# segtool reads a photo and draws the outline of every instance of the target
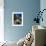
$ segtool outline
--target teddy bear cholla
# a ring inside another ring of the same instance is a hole
[[[26,36],[26,38],[25,38],[23,46],[31,46],[31,45],[33,41],[33,35],[29,32]]]

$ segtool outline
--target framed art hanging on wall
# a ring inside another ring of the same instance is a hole
[[[12,26],[23,26],[23,12],[12,12]]]

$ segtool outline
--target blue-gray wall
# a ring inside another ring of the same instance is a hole
[[[43,23],[41,20],[40,25],[41,25],[46,27],[46,10],[43,12],[42,18],[43,16]],[[46,4],[46,0],[41,0],[40,3],[40,10],[43,11],[41,10],[46,9]]]
[[[4,5],[5,5],[4,9],[5,7],[4,12],[4,21],[5,19],[4,23],[4,27],[5,25],[4,30],[5,40],[10,41],[17,41],[21,38],[25,36],[30,30],[31,32],[32,25],[36,23],[33,22],[34,17],[36,17],[36,12],[39,11],[40,7],[40,0],[5,0],[4,3],[5,1]],[[23,16],[24,20],[23,22],[24,22],[23,26],[19,27],[14,26],[13,28],[12,23],[12,12],[15,12],[13,11],[18,12],[23,12]]]

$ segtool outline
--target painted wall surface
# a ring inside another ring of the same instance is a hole
[[[33,21],[34,17],[38,16],[35,14],[35,13],[39,11],[40,7],[40,0],[5,0],[4,3],[5,1],[4,5],[4,9],[5,7],[4,12],[4,21],[5,19],[4,24],[4,28],[5,26],[4,30],[5,40],[10,41],[17,41],[21,38],[25,36],[29,31],[31,31],[33,23],[34,25],[35,23]],[[12,23],[12,12],[15,12],[13,11],[18,12],[23,12],[23,18],[24,22],[23,20],[23,26],[19,27],[15,27],[15,25],[13,28]]]
[[[41,25],[46,27],[46,10],[43,12],[42,18],[43,16],[43,23],[41,20],[40,25]],[[40,3],[40,7],[41,11],[44,9],[46,9],[46,4],[46,0],[41,0]]]

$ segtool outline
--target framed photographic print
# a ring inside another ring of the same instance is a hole
[[[23,26],[23,12],[12,12],[12,26]]]

